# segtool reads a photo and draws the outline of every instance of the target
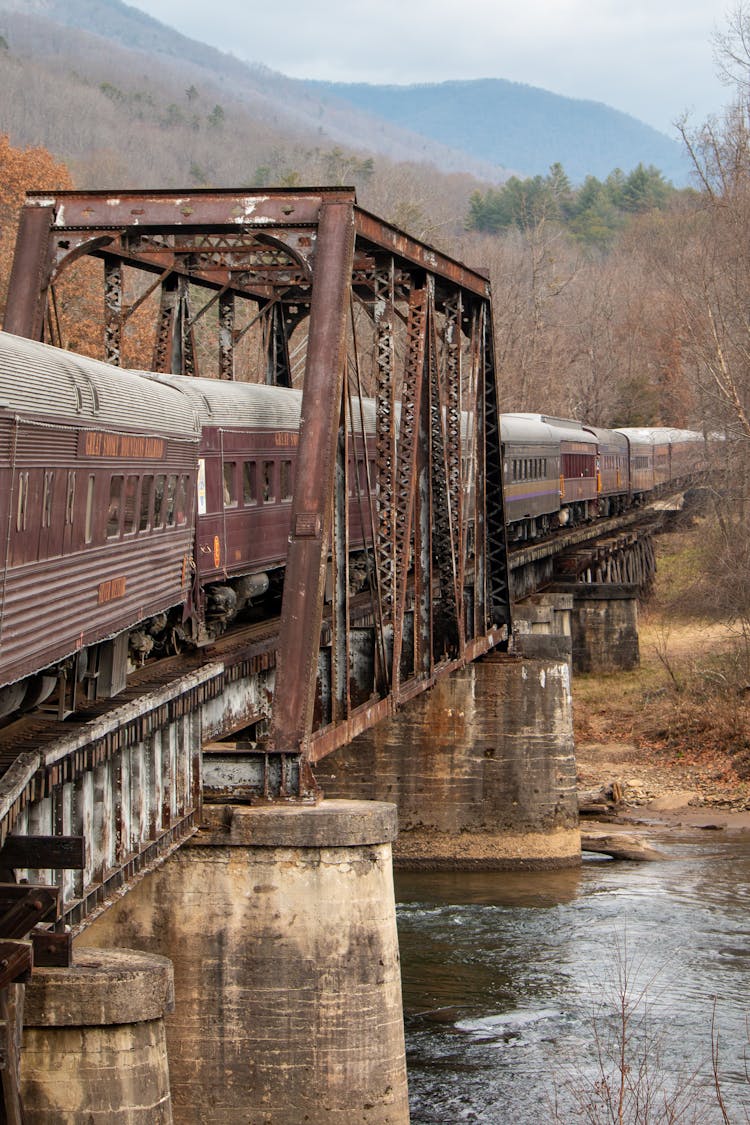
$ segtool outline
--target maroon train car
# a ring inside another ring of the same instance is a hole
[[[189,589],[193,541],[193,510],[197,475],[199,430],[192,412],[185,410],[179,393],[139,375],[28,340],[0,332],[0,525],[3,542],[0,569],[0,716],[39,701],[54,689],[62,663],[77,679],[98,678],[98,695],[113,694],[122,687],[127,669],[127,631],[139,622],[183,604]]]
[[[276,582],[280,586],[287,555],[298,448],[302,394],[298,391],[259,384],[165,375],[148,377],[176,389],[198,420],[201,430],[197,496],[195,563],[197,583],[193,639],[199,643],[210,641],[251,602]],[[350,442],[350,480],[349,515],[351,548],[362,548],[369,525],[367,471],[362,435],[363,420],[369,457],[374,425],[374,405],[366,400],[361,418],[356,410]]]

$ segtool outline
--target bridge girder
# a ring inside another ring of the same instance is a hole
[[[359,208],[352,188],[246,191],[30,193],[22,214],[3,327],[17,334],[67,344],[55,292],[76,263],[91,258],[103,261],[102,358],[123,366],[152,366],[158,370],[269,382],[302,388],[302,420],[283,601],[271,738],[278,749],[299,748],[314,761],[433,683],[436,677],[481,654],[506,637],[511,624],[490,290],[487,278]],[[363,692],[353,665],[362,665],[362,648],[351,629],[352,579],[348,497],[357,496],[370,545],[367,586],[371,601],[370,690]],[[149,363],[128,363],[130,325],[151,311]],[[361,445],[362,402],[375,402],[376,431],[366,460]]]

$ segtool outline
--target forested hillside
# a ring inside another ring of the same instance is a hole
[[[14,12],[19,0],[0,0],[5,46],[0,45],[0,79],[7,96],[0,101],[0,132],[8,135],[11,152],[38,144],[63,165],[73,184],[83,187],[174,187],[355,184],[361,205],[470,263],[490,268],[495,295],[496,335],[504,407],[547,410],[600,423],[689,422],[695,407],[686,383],[673,301],[644,256],[641,235],[656,202],[663,217],[688,203],[665,185],[659,171],[645,172],[648,182],[664,187],[663,198],[642,200],[644,206],[614,207],[612,190],[619,184],[623,200],[636,187],[633,176],[611,170],[610,178],[573,189],[564,163],[543,177],[513,178],[502,188],[464,172],[446,174],[416,161],[397,163],[369,150],[343,148],[323,132],[302,129],[270,94],[279,76],[267,82],[259,70],[240,82],[247,69],[217,52],[176,35],[116,0],[35,0]],[[3,224],[0,251],[8,261],[12,224]],[[66,25],[84,22],[91,30],[81,31]],[[45,187],[38,177],[28,187]]]
[[[700,590],[701,603],[735,625],[740,643],[715,676],[723,713],[743,714],[750,672],[750,535],[747,523],[750,448],[750,16],[738,7],[719,46],[735,100],[723,118],[685,134],[683,150],[693,170],[693,187],[676,189],[648,151],[638,151],[631,167],[610,167],[577,179],[575,142],[550,166],[508,177],[369,118],[342,104],[334,109],[310,89],[300,101],[297,85],[183,39],[116,0],[0,0],[0,318],[3,311],[18,215],[26,189],[230,186],[355,184],[360,204],[471,265],[487,269],[492,283],[497,374],[502,409],[541,411],[603,425],[680,425],[722,435],[711,447],[716,473],[712,480],[714,516],[705,525],[698,566],[712,577]],[[103,348],[96,328],[102,283],[90,261],[76,283],[64,282],[56,292],[64,345],[96,356]]]
[[[19,18],[27,17],[37,43],[34,51],[75,57],[75,41],[64,33],[76,30],[96,38],[104,57],[114,45],[138,54],[145,73],[190,69],[197,88],[207,81],[267,118],[273,128],[296,128],[329,143],[367,149],[393,160],[426,160],[446,172],[465,171],[497,183],[511,172],[523,176],[544,174],[554,162],[564,163],[573,182],[581,183],[588,174],[603,178],[616,166],[629,173],[639,163],[655,165],[680,187],[685,181],[688,163],[676,142],[630,116],[599,103],[562,97],[551,92],[498,78],[406,86],[313,83],[289,79],[262,66],[262,43],[238,44],[239,52],[258,51],[258,61],[252,65],[183,36],[120,0],[0,0],[0,32],[19,46]],[[48,50],[49,27],[64,29],[60,52]]]
[[[688,165],[683,151],[676,141],[626,114],[596,102],[563,97],[535,87],[494,78],[480,80],[404,86],[382,86],[363,84],[308,83],[310,89],[319,94],[326,92],[401,127],[462,150],[474,157],[528,176],[545,173],[553,163],[562,163],[573,181],[580,184],[588,174],[603,178],[616,166],[628,172],[640,163],[657,165],[668,178],[681,186],[687,181]]]
[[[7,96],[0,103],[0,128],[9,138],[6,154],[41,145],[78,187],[160,187],[355,184],[360,203],[402,227],[491,272],[495,298],[497,354],[505,408],[539,409],[600,423],[693,423],[705,409],[696,392],[694,350],[684,331],[684,295],[654,257],[663,247],[679,245],[682,264],[700,263],[706,194],[674,191],[659,169],[640,164],[630,172],[615,170],[575,186],[565,161],[534,178],[513,177],[500,187],[464,171],[446,174],[416,161],[396,163],[367,148],[344,148],[323,131],[304,129],[282,105],[277,92],[286,80],[255,70],[181,37],[116,0],[0,0],[4,43],[0,45],[0,78]],[[3,223],[0,250],[8,262],[13,223]],[[38,175],[30,187],[45,186]]]

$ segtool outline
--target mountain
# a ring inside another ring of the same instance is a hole
[[[559,96],[542,89],[501,79],[483,79],[404,86],[307,82],[308,89],[344,101],[388,122],[453,148],[461,148],[476,159],[513,169],[525,176],[547,173],[553,162],[562,164],[572,181],[580,184],[589,173],[603,180],[615,167],[629,172],[640,163],[657,166],[669,180],[682,185],[687,178],[687,163],[680,144],[635,118],[597,102]]]
[[[0,0],[0,33],[8,42],[11,53],[26,65],[36,63],[65,86],[74,105],[93,110],[93,93],[87,99],[71,87],[75,77],[92,90],[108,88],[130,106],[164,98],[156,86],[172,83],[172,118],[189,119],[183,103],[185,86],[199,89],[202,96],[245,113],[245,130],[264,137],[267,149],[289,144],[315,146],[344,145],[358,153],[377,153],[393,161],[430,164],[447,173],[464,173],[488,182],[500,182],[513,173],[524,176],[547,172],[551,163],[560,162],[573,182],[581,182],[589,173],[604,179],[616,166],[627,172],[640,163],[653,164],[679,186],[687,180],[686,164],[678,144],[638,120],[601,104],[561,97],[537,88],[495,79],[412,86],[377,86],[312,82],[290,79],[259,64],[250,64],[185,36],[120,0]],[[0,104],[0,130],[11,131],[20,142],[48,144],[48,136],[58,133],[53,121],[65,109],[40,71],[37,94],[48,103],[30,107],[29,119],[37,133],[24,136],[18,113]],[[237,161],[202,158],[194,163],[211,183],[237,165]],[[84,161],[83,146],[88,142],[100,150],[105,146],[93,122],[79,130],[77,160]],[[2,74],[7,99],[21,96]]]

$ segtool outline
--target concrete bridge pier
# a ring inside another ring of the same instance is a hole
[[[574,602],[573,595],[569,593],[550,593],[546,591],[531,595],[516,603],[513,610],[513,652],[522,657],[565,660],[572,673],[572,618]]]
[[[89,928],[83,941],[104,946],[121,942],[170,956],[174,960],[176,1004],[167,1024],[174,1125],[407,1125],[409,1117],[391,849],[397,828],[394,805],[356,801],[326,801],[314,806],[207,806],[200,833]]]
[[[573,602],[571,623],[573,672],[605,671],[625,671],[637,667],[640,661],[638,631],[638,597],[640,588],[637,584],[609,583],[578,583],[565,586],[563,594],[572,594]],[[563,587],[556,586],[556,590],[563,592]]]
[[[496,869],[566,867],[581,863],[569,667],[567,661],[556,658],[529,659],[494,653],[439,680],[434,687],[318,765],[315,775],[327,794],[341,798],[355,793],[376,800],[395,801],[399,815],[399,838],[393,855],[398,866],[413,868]]]
[[[174,1005],[172,965],[166,958],[126,949],[78,948],[71,968],[35,968],[25,994],[21,1084],[24,1122],[29,1125],[145,1125],[173,1125],[164,1016]]]
[[[639,585],[619,583],[579,583],[556,583],[552,589],[525,598],[514,606],[513,652],[524,657],[567,659],[572,672],[629,670],[639,665],[638,612]]]

